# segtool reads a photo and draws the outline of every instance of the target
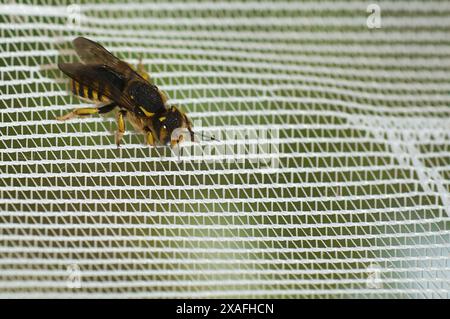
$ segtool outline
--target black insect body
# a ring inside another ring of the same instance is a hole
[[[107,113],[118,108],[117,117],[118,129],[116,133],[116,145],[120,145],[125,129],[125,119],[128,119],[135,129],[145,134],[147,145],[163,145],[167,144],[176,145],[183,140],[184,136],[180,131],[188,130],[191,141],[195,141],[191,122],[186,115],[176,107],[167,105],[167,95],[151,82],[149,74],[145,72],[144,66],[140,63],[135,71],[128,63],[117,58],[99,44],[83,37],[78,37],[73,42],[75,50],[83,63],[62,63],[58,64],[59,69],[72,79],[72,93],[88,100],[95,102],[97,106],[86,108],[79,108],[57,119],[66,120],[76,117]]]

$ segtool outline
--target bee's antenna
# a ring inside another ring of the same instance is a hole
[[[209,140],[213,141],[217,141],[220,142],[220,140],[216,138],[214,137],[216,136],[211,136],[205,135],[203,131],[202,130],[201,137],[202,141],[204,141],[206,137]],[[192,131],[191,130],[191,135],[194,135],[199,136],[199,134]]]
[[[219,142],[221,141],[214,137],[216,136],[209,136],[204,134],[204,131],[202,131],[201,136],[197,133],[193,131],[189,126],[188,129],[190,133],[191,138],[191,142],[194,142],[194,136],[198,136],[202,138],[200,139],[203,141],[205,140],[205,136],[208,140],[214,141],[218,141]]]
[[[190,133],[191,141],[192,142],[194,142],[194,133],[190,127],[188,127],[189,133]]]

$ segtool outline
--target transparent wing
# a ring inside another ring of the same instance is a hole
[[[125,62],[116,57],[102,46],[98,43],[83,37],[79,37],[75,39],[74,38],[73,42],[75,50],[82,61],[87,64],[96,64],[105,65],[129,78],[140,77],[138,73],[137,73]]]
[[[108,66],[96,64],[96,65],[77,63],[60,63],[58,66],[60,70],[74,80],[85,86],[94,90],[125,107],[131,109],[135,106],[128,95],[125,91],[124,93],[127,83],[125,77]]]

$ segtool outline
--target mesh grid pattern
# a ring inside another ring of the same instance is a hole
[[[450,127],[450,5],[448,1],[380,1],[382,27],[376,30],[366,27],[366,1],[275,2],[203,1],[134,3],[82,1],[75,5],[61,1],[4,1],[0,6],[0,297],[326,297],[404,297],[408,298],[449,297]],[[64,79],[55,66],[59,58],[75,59],[69,42],[79,34],[99,42],[121,58],[134,65],[141,56],[155,83],[168,93],[171,103],[181,106],[208,134],[220,130],[239,133],[236,138],[201,144],[200,149],[232,145],[251,146],[277,144],[277,153],[250,153],[239,161],[214,151],[199,159],[187,148],[182,157],[173,156],[166,148],[149,149],[129,126],[120,151],[114,145],[115,118],[111,116],[56,122],[55,117],[75,107],[90,105],[67,93]],[[276,136],[248,138],[245,132],[276,131]],[[276,157],[277,165],[266,164]]]

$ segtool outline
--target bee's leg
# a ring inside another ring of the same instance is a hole
[[[72,118],[82,116],[86,116],[96,114],[99,112],[99,109],[95,107],[90,107],[88,108],[82,108],[74,109],[73,111],[66,114],[62,116],[56,117],[57,120],[63,121],[68,120]]]
[[[117,105],[115,102],[113,102],[99,107],[79,108],[72,111],[62,116],[58,117],[57,116],[57,120],[65,121],[75,117],[80,117],[92,115],[97,114],[102,114],[107,113],[113,110]]]
[[[118,105],[114,102],[104,105],[98,107],[98,112],[99,114],[103,114],[111,112]]]
[[[146,144],[150,146],[155,146],[155,140],[152,132],[151,130],[146,132]]]
[[[118,129],[116,132],[115,139],[116,145],[119,147],[121,143],[121,141],[125,131],[125,123],[124,118],[126,114],[126,111],[122,110],[121,110],[117,113],[116,117]]]
[[[145,66],[142,62],[142,54],[139,59],[139,64],[138,62],[137,68],[136,70],[138,74],[146,80],[150,82],[151,82],[151,78],[149,73],[146,70]]]

